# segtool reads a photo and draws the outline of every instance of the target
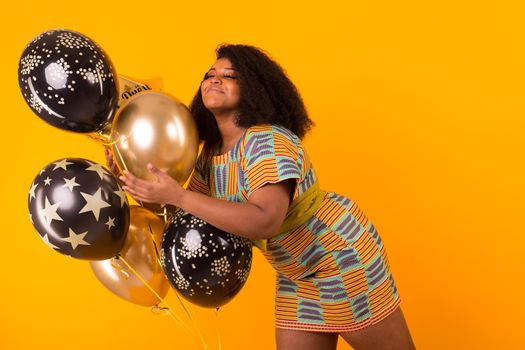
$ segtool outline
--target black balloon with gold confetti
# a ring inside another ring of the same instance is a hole
[[[162,264],[165,274],[173,287],[189,301],[193,303],[204,307],[217,308],[229,302],[241,289],[246,281],[250,271],[252,260],[252,245],[249,240],[223,231],[190,214],[179,211],[174,217],[171,224],[167,228],[162,239],[160,255]]]
[[[100,131],[111,121],[117,108],[118,92],[115,70],[109,58],[100,46],[86,36],[70,30],[51,30],[40,34],[31,41],[25,48],[20,59],[18,69],[18,77],[20,89],[25,100],[35,114],[46,122],[58,128],[74,132],[87,133]]]

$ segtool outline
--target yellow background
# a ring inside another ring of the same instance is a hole
[[[524,90],[523,7],[519,1],[425,1],[407,0],[292,2],[271,0],[258,2],[167,1],[115,2],[95,1],[12,1],[1,10],[0,58],[2,130],[0,293],[0,349],[199,349],[198,343],[167,316],[160,316],[112,295],[96,280],[87,262],[70,259],[50,250],[40,239],[28,220],[27,193],[34,176],[45,165],[61,157],[82,157],[103,163],[102,147],[86,137],[52,128],[34,115],[22,99],[17,82],[17,63],[26,43],[42,31],[55,28],[74,29],[91,37],[107,51],[119,73],[142,78],[162,76],[166,90],[188,104],[204,73],[213,61],[213,50],[219,42],[248,43],[265,49],[284,67],[298,87],[317,126],[305,140],[323,187],[351,197],[363,208],[383,236],[402,299],[402,306],[419,349],[525,349],[523,337],[524,293],[523,251],[525,238],[524,211]],[[273,312],[274,272],[257,251],[251,276],[238,297],[218,313],[223,349],[274,349]],[[211,348],[217,350],[215,313],[191,308]],[[168,303],[177,305],[176,297],[170,291]],[[340,341],[338,349],[350,349]]]

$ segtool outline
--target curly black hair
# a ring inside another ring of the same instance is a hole
[[[299,92],[278,63],[273,60],[262,50],[254,46],[244,45],[221,44],[216,49],[216,59],[227,58],[232,64],[237,73],[240,91],[239,113],[235,124],[241,127],[247,127],[264,124],[278,124],[288,129],[302,139],[314,124],[309,117]],[[203,159],[206,163],[216,152],[222,141],[220,133],[214,115],[204,106],[200,86],[190,105],[190,109],[197,125],[200,141],[204,141],[203,152]]]

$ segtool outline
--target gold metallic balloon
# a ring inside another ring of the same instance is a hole
[[[152,306],[157,304],[161,301],[148,287],[152,288],[161,298],[165,297],[169,289],[169,284],[159,263],[158,256],[161,238],[164,232],[164,222],[153,213],[139,206],[131,206],[130,211],[130,224],[124,247],[119,255],[128,263],[132,270],[120,259],[115,258],[101,261],[91,261],[90,265],[99,281],[117,296],[134,303],[146,306]],[[141,276],[136,276],[133,270]],[[142,278],[148,286],[140,279]]]
[[[118,166],[121,170],[128,170],[137,177],[148,180],[155,180],[154,176],[147,170],[147,164],[151,163],[178,181],[181,185],[185,183],[193,170],[198,151],[198,137],[196,125],[187,107],[176,99],[162,92],[142,92],[129,100],[119,111],[114,120],[111,133],[112,151]]]
[[[149,91],[162,91],[163,84],[161,78],[157,77],[145,80],[146,79],[140,79],[124,76],[119,74],[116,82],[119,90],[119,99],[117,105],[117,109],[123,106],[129,99],[138,94]],[[101,143],[106,146],[111,143],[110,138],[112,123],[114,116],[113,116],[110,121],[102,126],[101,129],[91,133],[85,134],[89,137],[96,141]]]

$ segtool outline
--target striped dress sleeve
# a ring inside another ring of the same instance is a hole
[[[200,156],[197,161],[193,172],[190,179],[187,189],[191,191],[201,193],[210,196],[210,190],[208,185],[203,175],[201,167],[201,161]]]
[[[274,184],[289,179],[295,179],[294,188],[301,181],[301,175],[302,163],[303,159],[299,150],[299,138],[286,129],[276,126],[269,126],[265,128],[254,128],[252,132],[247,136],[244,153],[243,169],[247,186],[246,187],[246,193],[248,198],[253,192],[267,184]]]

